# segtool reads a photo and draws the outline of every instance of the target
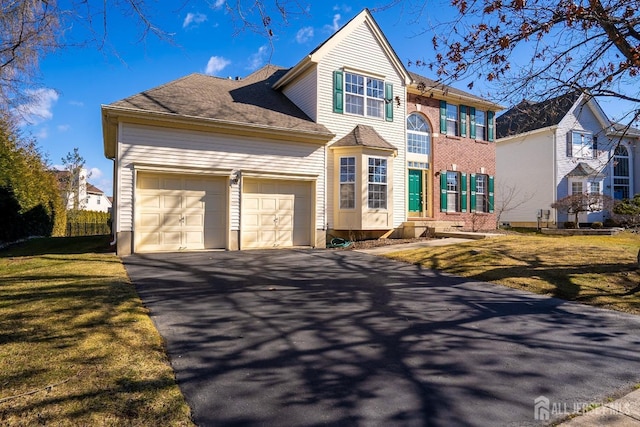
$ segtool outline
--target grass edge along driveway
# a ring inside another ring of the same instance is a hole
[[[626,232],[613,236],[554,236],[523,234],[501,236],[453,245],[394,252],[388,253],[387,257],[452,274],[485,282],[490,282],[514,288],[595,306],[636,314],[640,314],[640,274],[637,263],[637,255],[640,248],[640,235]]]
[[[0,425],[154,425],[191,426],[190,411],[175,381],[174,374],[167,360],[162,340],[130,282],[119,258],[108,252],[108,236],[97,237],[36,239],[0,250]]]

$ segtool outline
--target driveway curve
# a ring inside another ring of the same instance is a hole
[[[630,391],[640,380],[640,318],[435,272],[420,267],[352,251],[292,250],[205,252],[135,255],[123,258],[130,277],[163,338],[180,387],[199,426],[511,426],[542,425],[562,419],[569,412]]]

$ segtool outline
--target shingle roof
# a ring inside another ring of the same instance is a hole
[[[353,130],[333,144],[332,147],[338,147],[359,146],[389,150],[397,150],[397,148],[388,142],[376,132],[376,130],[372,126],[358,124]]]
[[[452,87],[416,73],[409,71],[409,73],[413,81],[414,85],[420,84],[420,83],[424,84],[427,90],[431,88],[437,89],[444,92],[454,95],[458,95],[462,96],[466,98],[473,98],[481,102],[486,103],[491,102],[465,91]]]
[[[581,93],[577,92],[571,92],[560,96],[537,103],[527,101],[523,101],[501,115],[496,120],[496,133],[498,138],[519,134],[559,124],[562,119],[569,111],[578,99]]]
[[[104,192],[92,184],[88,183],[87,184],[87,191],[88,193],[97,194],[104,194]]]
[[[110,104],[109,106],[149,112],[164,113],[199,118],[213,119],[244,124],[330,134],[328,128],[314,122],[281,92],[272,89],[272,84],[288,70],[279,67],[268,65],[243,79],[227,79],[200,74],[192,74]]]
[[[599,172],[588,164],[583,162],[579,162],[577,166],[573,170],[567,174],[567,177],[582,177],[601,178],[605,176],[605,175]]]

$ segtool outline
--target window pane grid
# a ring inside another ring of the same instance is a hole
[[[355,157],[344,157],[340,159],[340,209],[351,209],[355,208],[355,180],[356,176],[355,161]]]
[[[458,176],[459,176],[457,172],[447,172],[446,178],[447,194],[447,212],[459,212],[458,181]]]
[[[383,80],[369,78],[359,75],[351,73],[345,73],[345,112],[352,114],[381,118],[384,116],[384,98],[385,86]]]
[[[476,139],[487,140],[486,127],[486,115],[485,111],[480,110],[476,110],[475,117],[476,135]]]
[[[571,136],[572,138],[572,147],[573,157],[584,158],[594,158],[593,145],[593,139],[591,134],[579,132],[572,132]]]
[[[387,209],[387,159],[372,158],[368,158],[368,207],[374,209]]]
[[[458,106],[447,103],[446,110],[446,114],[447,134],[457,136],[459,135],[458,120]]]

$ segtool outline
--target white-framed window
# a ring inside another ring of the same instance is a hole
[[[630,160],[629,153],[626,147],[622,145],[618,145],[614,151],[613,168],[614,199],[619,200],[630,198],[630,168],[629,170]]]
[[[415,113],[408,115],[407,122],[407,148],[408,152],[413,153],[428,155],[430,154],[430,137],[431,131],[428,123],[422,115]]]
[[[475,109],[475,115],[476,139],[486,141],[487,139],[487,116],[485,111]]]
[[[583,183],[580,181],[574,181],[572,182],[571,183],[571,194],[574,195],[583,193]]]
[[[98,205],[100,205],[101,200],[100,196],[97,196],[96,203]]]
[[[477,174],[475,177],[475,186],[476,208],[476,212],[489,212],[488,193],[488,175],[484,174]]]
[[[353,73],[345,72],[345,112],[358,115],[379,118],[383,118],[385,110],[384,106],[385,104],[384,98],[385,88],[384,81],[379,79],[364,76]]]
[[[387,159],[370,157],[368,160],[368,207],[372,209],[387,209]]]
[[[340,209],[355,209],[355,194],[356,172],[356,161],[355,157],[340,157]]]
[[[460,176],[459,172],[447,171],[446,174],[446,182],[447,204],[447,212],[460,212]]]
[[[459,111],[457,105],[446,103],[446,135],[459,136]]]
[[[594,158],[595,151],[594,148],[594,140],[593,136],[590,132],[578,131],[571,131],[571,156],[577,158]]]

